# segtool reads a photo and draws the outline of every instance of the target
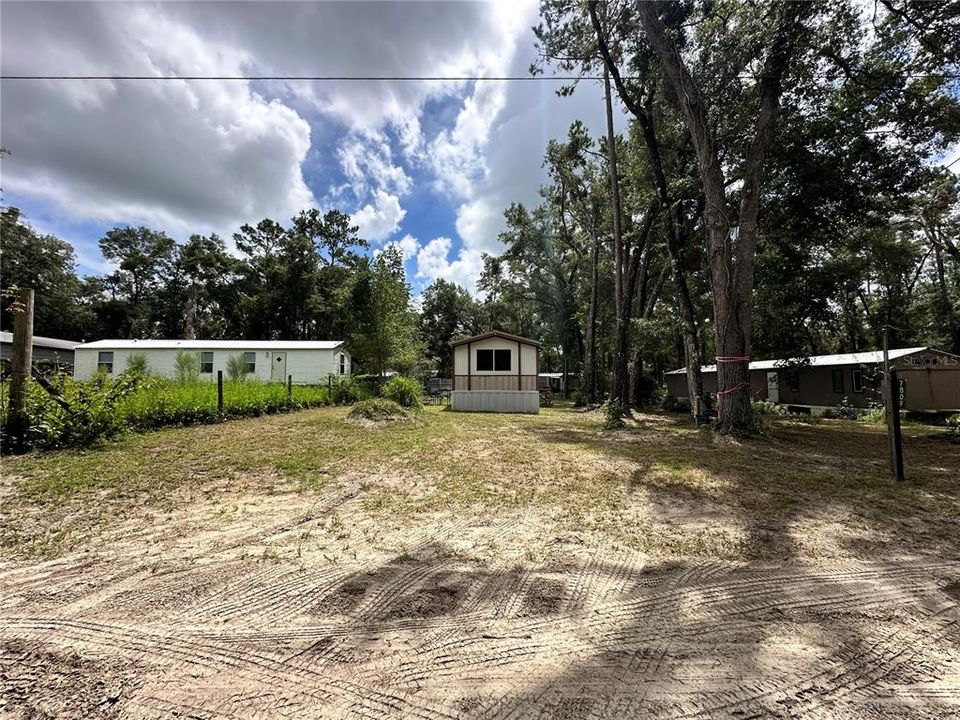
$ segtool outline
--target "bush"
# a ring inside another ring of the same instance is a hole
[[[200,366],[198,354],[184,351],[178,351],[176,355],[174,372],[177,382],[183,384],[195,382],[198,380]]]
[[[661,407],[664,411],[671,412],[680,412],[691,413],[691,404],[689,399],[685,398],[680,398],[667,394],[663,399],[661,403]]]
[[[602,409],[605,417],[604,424],[604,429],[609,430],[615,430],[625,427],[624,418],[626,414],[625,408],[619,401],[613,400],[609,400],[603,404]]]
[[[228,357],[226,365],[227,377],[234,382],[243,382],[246,378],[246,363],[243,354],[239,353]]]
[[[586,401],[585,396],[579,390],[572,393],[571,397],[574,407],[583,407],[586,405]]]
[[[352,378],[342,377],[333,377],[330,384],[328,402],[334,405],[351,405],[363,399],[364,394],[361,389]]]
[[[392,400],[402,407],[420,409],[423,405],[422,400],[424,391],[420,382],[411,378],[395,375],[382,387],[382,396],[387,399]]]
[[[753,412],[757,415],[789,416],[791,414],[785,406],[766,400],[752,402]]]
[[[375,422],[393,422],[406,420],[410,417],[409,412],[393,400],[382,398],[375,398],[357,402],[351,409],[347,416],[350,420],[363,420]]]
[[[861,416],[864,421],[871,423],[880,424],[885,422],[886,418],[885,410],[882,404],[877,403],[873,403],[867,411],[863,412]]]
[[[948,439],[954,442],[960,443],[960,412],[947,418],[946,423]]]
[[[149,364],[145,353],[134,353],[128,356],[126,367],[126,372],[135,375],[142,377],[147,377],[150,373]]]
[[[860,414],[859,410],[851,404],[848,398],[844,397],[840,403],[832,409],[827,410],[823,415],[824,417],[847,420],[856,420]]]

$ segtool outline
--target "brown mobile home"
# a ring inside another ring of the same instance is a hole
[[[809,357],[809,364],[798,368],[788,367],[783,359],[750,362],[751,394],[755,400],[765,400],[817,411],[836,406],[845,399],[855,407],[865,408],[881,401],[880,383],[882,372],[883,353],[878,351]],[[904,388],[903,409],[916,411],[960,411],[960,356],[927,347],[892,349],[889,353],[891,364],[897,371]],[[685,368],[668,372],[665,377],[668,393],[679,398],[688,397]],[[702,367],[704,391],[716,395],[716,366]]]
[[[461,411],[539,413],[538,373],[540,344],[533,340],[499,331],[493,331],[454,342],[454,380],[451,395],[451,409]]]

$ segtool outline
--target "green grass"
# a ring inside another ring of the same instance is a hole
[[[958,555],[960,540],[951,530],[960,514],[960,460],[954,446],[933,436],[936,431],[920,426],[905,428],[908,483],[892,483],[887,471],[883,427],[841,420],[812,424],[777,418],[769,420],[764,436],[741,441],[690,427],[684,415],[640,415],[623,430],[604,432],[602,414],[549,407],[537,416],[455,413],[430,406],[412,423],[361,425],[346,421],[347,408],[328,408],[129,436],[95,450],[36,453],[4,459],[3,475],[15,478],[6,497],[0,497],[0,542],[9,553],[49,555],[82,545],[117,518],[141,512],[144,506],[175,507],[194,491],[230,494],[297,490],[308,494],[337,483],[358,491],[362,510],[382,523],[425,522],[438,515],[516,517],[543,523],[542,543],[560,533],[595,534],[645,553],[743,559],[857,552],[854,535],[874,538],[869,550]]]

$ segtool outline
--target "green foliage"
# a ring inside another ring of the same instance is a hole
[[[199,354],[194,352],[188,352],[180,350],[176,353],[174,371],[177,382],[183,384],[196,382],[199,378],[200,363]]]
[[[868,410],[862,412],[861,419],[868,423],[880,424],[885,422],[886,418],[885,409],[881,403],[873,403]]]
[[[130,354],[127,359],[126,372],[138,376],[145,377],[150,374],[150,369],[147,357],[145,353],[139,352]]]
[[[25,445],[29,448],[50,449],[69,447],[83,447],[114,438],[125,429],[126,423],[117,410],[122,401],[136,390],[142,378],[133,374],[124,373],[114,381],[75,382],[67,374],[59,374],[50,381],[51,393],[34,380],[27,381],[26,402],[29,421]],[[8,403],[4,401],[4,412],[0,426],[0,447],[7,449],[10,440],[6,432]]]
[[[823,413],[823,417],[827,418],[849,420],[856,420],[860,416],[860,412],[849,400],[846,396],[835,407],[827,410]]]
[[[583,407],[586,405],[586,401],[585,396],[579,390],[572,393],[571,397],[574,407]]]
[[[624,418],[626,415],[626,410],[620,402],[615,400],[609,400],[603,404],[602,409],[604,416],[604,429],[609,430],[615,430],[625,427]]]
[[[960,443],[960,413],[949,416],[946,421],[947,433],[947,438],[953,442]]]
[[[218,414],[216,383],[181,383],[158,377],[147,378],[129,371],[114,380],[99,379],[87,382],[76,382],[66,375],[56,376],[51,384],[61,403],[34,381],[29,382],[27,403],[30,422],[27,441],[29,447],[40,449],[89,446],[115,437],[127,430],[147,430],[161,427],[211,423],[224,419],[257,416],[324,405],[329,403],[327,387],[294,385],[289,399],[284,384],[252,382],[224,382],[224,410]],[[0,436],[3,447],[7,447],[4,413]]]
[[[790,414],[786,406],[766,400],[752,401],[752,406],[754,414],[764,416],[789,416]]]
[[[228,357],[226,365],[227,377],[234,382],[243,382],[246,378],[246,363],[242,352]]]
[[[411,416],[406,409],[393,400],[382,398],[374,398],[358,402],[353,406],[347,416],[350,420],[363,420],[375,422],[392,422],[408,420]]]
[[[329,388],[329,393],[328,400],[330,404],[337,405],[351,405],[363,399],[366,394],[360,387],[358,383],[352,378],[346,377],[332,377]]]
[[[420,409],[422,406],[422,400],[424,392],[421,384],[416,379],[395,375],[382,387],[382,396],[397,403],[402,407]]]
[[[465,289],[456,284],[440,278],[431,283],[424,291],[422,307],[420,315],[420,331],[424,339],[427,356],[433,360],[442,377],[450,377],[453,373],[453,356],[452,341],[459,337],[480,333],[479,310],[478,304]]]
[[[661,401],[661,407],[664,411],[671,412],[680,412],[691,413],[691,405],[689,399],[685,398],[678,398],[669,394],[666,394]]]

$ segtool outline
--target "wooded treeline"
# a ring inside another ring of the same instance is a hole
[[[499,328],[540,339],[547,349],[543,367],[579,375],[587,401],[617,400],[625,407],[647,403],[663,370],[686,364],[695,411],[704,403],[697,368],[720,358],[721,423],[734,430],[751,424],[745,358],[787,357],[878,348],[886,325],[893,346],[930,345],[960,353],[960,202],[957,175],[934,162],[960,138],[960,5],[945,0],[853,2],[729,0],[659,2],[544,0],[535,34],[540,59],[530,70],[601,78],[606,97],[594,116],[606,120],[606,131],[594,138],[580,121],[545,149],[546,183],[535,206],[511,205],[507,210],[502,255],[485,257],[479,299],[443,279],[428,286],[415,313],[398,250],[372,253],[342,212],[303,211],[284,226],[268,219],[233,236],[240,257],[231,256],[221,238],[194,236],[183,245],[146,228],[116,228],[101,239],[101,251],[118,269],[105,277],[76,278],[70,245],[32,232],[12,208],[3,211],[3,282],[37,288],[37,333],[70,338],[145,337],[346,338],[366,370],[414,368],[424,357],[445,375],[451,372],[450,340],[459,335]]]

